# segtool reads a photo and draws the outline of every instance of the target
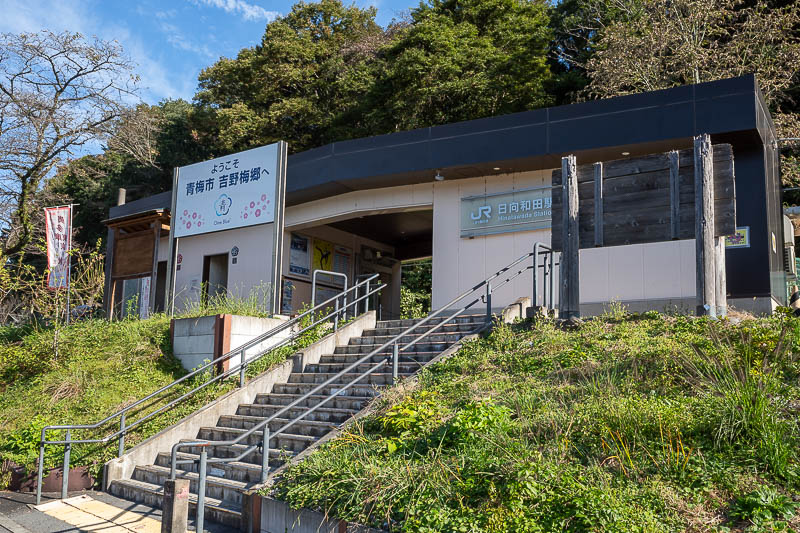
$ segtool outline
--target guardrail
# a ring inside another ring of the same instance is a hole
[[[115,440],[119,441],[118,456],[122,456],[124,452],[125,436],[130,430],[166,411],[203,389],[214,383],[239,373],[239,388],[244,386],[247,367],[271,352],[290,344],[305,332],[334,317],[334,331],[338,329],[339,317],[351,306],[355,306],[364,299],[367,303],[365,313],[368,309],[369,297],[381,291],[386,286],[381,283],[372,288],[371,282],[380,276],[375,274],[360,282],[304,312],[296,317],[266,332],[146,396],[93,424],[53,425],[44,427],[41,432],[36,491],[36,504],[41,503],[41,496],[45,449],[49,445],[64,445],[63,471],[61,495],[62,500],[67,497],[70,457],[72,444],[105,444]],[[239,354],[239,363],[225,371],[214,376],[159,408],[132,422],[127,420],[129,414],[139,412],[134,410],[184,382],[202,374],[218,364],[231,359]],[[97,429],[119,418],[119,429],[105,437],[92,439],[71,439],[72,432],[76,430],[88,430]],[[279,342],[257,353],[248,360],[246,352],[283,331],[291,330],[309,316],[311,322]],[[65,431],[64,440],[47,440],[47,431]],[[365,289],[363,296],[348,299],[348,293],[355,291],[357,295],[361,288]],[[325,313],[332,305],[336,308],[320,318],[318,312]],[[342,306],[338,305],[341,300],[346,303]]]
[[[199,479],[196,524],[197,531],[203,531],[207,465],[240,461],[258,449],[262,450],[261,483],[267,481],[269,470],[269,441],[285,431],[360,381],[391,363],[393,384],[397,383],[399,375],[399,355],[444,326],[480,302],[485,303],[485,322],[478,330],[492,322],[492,293],[528,270],[533,270],[533,304],[537,302],[538,258],[544,254],[544,288],[546,301],[547,277],[550,276],[550,302],[552,307],[553,297],[553,274],[554,262],[552,249],[537,241],[532,251],[522,256],[497,272],[461,294],[443,306],[384,343],[297,399],[283,407],[236,438],[228,441],[214,441],[200,440],[176,443],[172,448],[170,466],[170,479],[176,479],[178,464],[195,464],[195,459],[177,459],[180,448],[200,448],[200,456],[198,469]],[[393,346],[391,356],[372,367],[293,419],[274,432],[270,431],[268,424],[348,373],[389,347]],[[232,446],[247,440],[251,435],[261,433],[261,444],[248,446],[244,451],[235,457],[217,458],[208,459],[207,449],[219,446]],[[403,344],[402,338],[450,310],[457,304],[484,288],[486,293],[475,298],[418,337]],[[521,268],[514,272],[512,268],[533,257],[532,264]]]

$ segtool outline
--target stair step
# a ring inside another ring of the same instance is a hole
[[[225,478],[219,476],[224,475],[224,471],[213,464],[207,464],[206,496],[219,500],[229,502],[241,506],[242,498],[242,492],[252,484]],[[163,486],[165,481],[170,478],[170,468],[157,465],[137,465],[134,470],[133,479],[156,485]],[[197,494],[199,485],[199,476],[198,472],[177,471],[178,477],[190,480],[190,492]]]
[[[261,483],[261,473],[260,454],[259,456],[259,463],[255,463],[236,461],[208,465],[207,473],[222,470],[224,474],[217,474],[220,477],[249,484]],[[199,464],[200,454],[192,453],[178,452],[178,459],[183,460],[192,460],[196,462],[192,463],[181,463],[177,465],[177,470],[187,472],[199,473]],[[160,452],[156,459],[156,466],[171,468],[171,452]],[[283,460],[275,459],[271,459],[269,466],[271,471],[273,471],[283,464]]]
[[[343,423],[357,413],[361,409],[348,409],[338,408],[320,407],[308,414],[304,419],[310,421],[316,421],[329,422],[339,424]],[[266,418],[273,415],[285,407],[285,405],[245,404],[240,404],[237,410],[237,414],[241,415]],[[295,406],[284,412],[282,416],[288,418],[294,418],[304,413],[308,410],[308,406]]]
[[[432,333],[420,341],[421,344],[453,343],[466,335],[466,333],[456,332],[442,332],[438,331]],[[349,341],[349,345],[370,345],[379,346],[389,341],[394,341],[396,336],[384,335],[373,336],[351,337]],[[418,333],[412,332],[395,339],[400,345],[412,342],[421,337],[422,332]]]
[[[291,434],[299,434],[309,436],[322,437],[339,426],[335,423],[301,419],[293,424],[290,428]],[[241,415],[221,415],[217,423],[217,427],[226,428],[232,428],[248,430],[265,420],[264,417]],[[271,432],[278,431],[291,421],[287,418],[274,418],[269,424]]]
[[[109,489],[112,494],[118,497],[142,503],[154,507],[162,508],[163,492],[163,486],[134,479],[124,479],[111,482]],[[205,500],[205,518],[209,520],[236,528],[241,528],[241,506],[233,503],[220,500],[206,495]],[[197,494],[189,494],[189,515],[196,516]]]
[[[382,344],[350,344],[342,346],[337,346],[334,350],[334,354],[361,354],[366,355],[380,348]],[[453,344],[448,342],[432,343],[425,339],[403,352],[412,355],[418,352],[434,352],[439,353],[443,351]],[[387,346],[376,352],[379,354],[392,354],[392,346]]]
[[[335,383],[327,385],[314,393],[316,395],[327,396],[336,393],[341,397],[354,396],[360,397],[369,396],[374,397],[379,394],[378,386],[371,384],[364,384],[360,382],[344,390],[346,383]],[[273,385],[273,391],[280,394],[305,395],[315,388],[320,384],[314,383],[283,383]]]
[[[238,457],[250,447],[243,444],[235,444],[233,445],[218,445],[206,448],[208,453],[209,457],[222,458],[229,458]],[[274,448],[270,448],[270,464],[280,465],[287,459],[293,457],[297,453],[289,450],[282,450]],[[257,448],[241,459],[242,462],[249,464],[261,465],[262,454]],[[199,456],[200,451],[200,447],[187,447],[180,451]],[[181,442],[192,442],[196,439],[182,439]],[[275,440],[271,440],[271,444],[275,446]]]
[[[342,361],[340,362],[327,362],[307,365],[303,374],[312,373],[334,374],[342,371],[349,367],[352,363]],[[398,366],[399,372],[407,374],[413,373],[422,368],[423,363],[412,361],[406,361],[400,360]],[[349,372],[356,373],[362,373],[374,367],[378,363],[374,362],[365,362],[358,365],[349,370]],[[384,355],[384,361],[386,360]],[[387,368],[391,368],[389,365]]]
[[[362,384],[385,385],[391,385],[393,380],[391,369],[387,366],[388,372],[385,371],[381,372],[377,371],[364,377],[364,373],[347,373],[343,374],[333,373],[314,372],[306,373],[294,373],[290,374],[289,381],[290,384],[301,383],[313,383],[320,384],[338,375],[337,381],[341,383],[349,383],[357,378],[361,378],[355,386]],[[409,376],[412,372],[401,373]]]
[[[284,433],[270,435],[269,468],[273,471],[353,417],[379,394],[380,389],[392,384],[391,346],[387,346],[365,360],[361,360],[410,326],[417,324],[419,319],[378,321],[374,328],[363,331],[361,336],[351,338],[347,345],[335,347],[332,353],[324,354],[317,363],[307,365],[304,371],[290,374],[286,383],[275,383],[270,393],[257,394],[251,403],[240,404],[234,414],[220,414],[216,426],[199,427],[196,439],[182,439],[183,444],[197,440],[207,440],[210,445],[183,447],[178,454],[180,460],[192,461],[177,465],[178,476],[190,480],[190,510],[195,512],[199,482],[199,458],[202,450],[207,451],[209,459],[232,459],[228,462],[207,464],[206,493],[206,516],[208,520],[239,528],[242,524],[241,506],[244,492],[261,482],[262,454],[257,447],[262,443],[263,433],[259,430],[245,436],[254,427],[297,400],[298,404],[287,409],[269,423],[270,432],[274,432],[325,400],[323,405],[296,422]],[[442,352],[485,324],[485,315],[477,314],[463,316],[438,328],[399,356],[399,372],[403,377],[412,375]],[[164,481],[169,478],[171,450],[162,450],[156,457],[153,465],[136,465],[131,479],[113,481],[109,488],[112,494],[154,506],[161,506]],[[415,341],[442,322],[446,317],[438,317],[399,339],[400,345]],[[302,397],[330,379],[336,380],[307,397]],[[234,440],[242,438],[240,443],[223,445],[214,443]],[[347,386],[360,377],[357,383]]]
[[[375,328],[393,328],[398,327],[407,328],[419,322],[422,319],[401,319],[397,320],[393,320],[377,321]],[[472,314],[468,315],[460,315],[449,322],[462,324],[467,323],[472,323],[476,325],[485,323],[486,318],[486,314]],[[427,324],[439,324],[448,317],[444,316],[442,317],[436,317],[430,320]]]
[[[270,440],[270,444],[278,449],[285,449],[297,452],[304,450],[309,445],[318,439],[312,436],[286,433],[281,433]],[[242,429],[214,426],[216,427],[201,427],[198,434],[199,439],[213,441],[227,441],[236,439],[246,433],[246,430]],[[240,443],[252,446],[256,446],[261,443],[263,436],[260,432],[254,432],[243,439]]]
[[[410,353],[401,351],[399,357],[399,362],[414,363],[426,363],[442,353],[438,351],[430,352],[418,352]],[[346,363],[351,364],[363,358],[365,354],[343,354],[328,354],[321,357],[318,364],[339,363]],[[385,361],[390,361],[391,353],[373,355],[368,361],[374,363]]]
[[[375,397],[372,395],[366,395],[360,396],[353,394],[346,395],[337,395],[325,403],[325,408],[331,408],[344,409],[358,411],[364,408]],[[254,404],[261,405],[287,406],[302,396],[301,395],[292,393],[282,393],[273,392],[266,394],[258,394],[254,400]],[[310,407],[318,404],[329,397],[326,395],[316,394],[310,396],[298,403],[296,407]]]
[[[480,323],[449,323],[440,327],[435,331],[444,333],[457,332],[464,334],[470,333],[483,324],[482,320]],[[362,332],[362,337],[387,336],[395,336],[404,332],[409,327],[376,327],[371,329],[367,329]],[[423,334],[438,326],[438,324],[433,324],[427,323],[412,330],[412,334]]]

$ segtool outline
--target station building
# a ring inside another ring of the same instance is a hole
[[[110,317],[164,310],[173,292],[177,312],[204,297],[203,291],[265,297],[267,285],[280,284],[280,312],[291,315],[311,300],[311,276],[316,269],[345,273],[350,285],[362,276],[377,273],[388,286],[380,300],[383,318],[399,316],[402,262],[432,257],[432,307],[436,309],[542,242],[549,245],[551,177],[565,155],[573,153],[581,164],[691,148],[694,135],[709,133],[713,143],[729,143],[734,151],[737,237],[725,251],[729,306],[764,314],[787,301],[785,259],[793,245],[793,235],[784,236],[776,131],[754,76],[744,77],[469,121],[329,144],[288,157],[280,272],[274,281],[268,268],[275,245],[269,225],[257,225],[183,238],[170,258],[171,191],[115,206],[108,215],[107,307]],[[595,314],[612,300],[628,305],[632,310],[695,310],[695,241],[690,239],[580,250],[580,301],[583,314]],[[492,304],[499,308],[533,291],[530,271],[497,291]],[[321,276],[317,298],[330,297],[343,287],[340,277]],[[484,205],[493,205],[491,220],[475,221],[475,214]],[[174,288],[167,285],[174,271]]]

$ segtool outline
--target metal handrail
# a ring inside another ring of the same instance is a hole
[[[44,427],[41,432],[37,478],[37,488],[36,503],[40,504],[44,464],[45,446],[64,444],[64,471],[62,481],[62,499],[66,497],[68,482],[70,453],[72,444],[104,444],[119,438],[119,456],[124,454],[124,433],[173,407],[185,399],[215,382],[222,380],[239,371],[239,388],[244,387],[246,368],[265,355],[294,341],[303,333],[325,321],[335,315],[334,330],[338,329],[338,317],[348,306],[356,304],[383,289],[385,284],[370,290],[370,283],[380,276],[375,274],[348,288],[286,322],[275,327],[163,387],[93,424],[51,425]],[[229,360],[239,354],[239,363],[226,371],[215,376],[156,410],[133,422],[126,425],[126,417],[129,412],[166,391],[222,362]],[[292,328],[309,315],[312,315],[312,323],[265,349],[248,360],[246,356],[247,350],[256,346],[285,330]],[[120,418],[120,429],[113,433],[104,437],[95,439],[71,439],[71,430],[96,429],[117,418]],[[357,291],[361,286],[365,286],[366,292],[363,297],[354,299],[341,309],[337,305],[336,310],[320,318],[315,317],[318,310],[323,309],[335,300],[337,302],[350,291]],[[60,431],[65,430],[65,438],[61,440],[46,440],[47,431]]]
[[[270,431],[269,426],[271,422],[336,381],[355,368],[379,354],[388,347],[392,345],[392,382],[397,384],[399,371],[399,353],[410,348],[481,301],[486,302],[486,322],[481,328],[491,323],[492,318],[491,299],[493,281],[507,273],[515,266],[529,258],[534,257],[532,266],[520,269],[515,273],[510,274],[497,288],[511,281],[529,269],[537,270],[539,249],[545,245],[537,242],[532,252],[527,253],[456,297],[436,311],[407,328],[367,354],[255,425],[234,439],[222,441],[197,440],[177,443],[172,446],[170,462],[170,479],[176,479],[178,464],[195,464],[195,459],[177,459],[180,448],[200,448],[198,500],[197,509],[197,530],[201,531],[204,518],[204,506],[207,463],[215,464],[240,461],[258,449],[262,449],[261,482],[265,482],[268,478],[269,466],[269,441],[289,428],[366,377],[389,364],[389,358],[379,362],[354,379],[345,384],[334,393],[328,395],[315,405],[309,408],[274,432]],[[485,295],[475,298],[423,334],[401,346],[403,337],[439,316],[456,304],[483,287],[487,288]],[[236,457],[215,458],[207,459],[207,448],[237,445],[259,431],[261,434],[261,444],[249,446]],[[534,300],[536,297],[536,276],[534,276]],[[545,252],[550,254],[552,264],[552,250],[548,248]]]

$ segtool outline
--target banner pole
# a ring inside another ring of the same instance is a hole
[[[68,326],[70,322],[70,310],[71,288],[71,257],[70,253],[71,247],[73,216],[73,204],[69,204],[69,221],[67,233],[67,259],[68,263],[67,276],[67,286],[66,309],[66,313],[65,324]]]

